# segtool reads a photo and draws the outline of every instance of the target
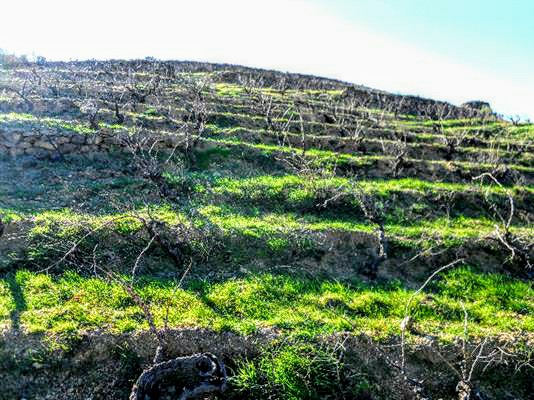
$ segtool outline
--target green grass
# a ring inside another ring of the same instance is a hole
[[[28,235],[30,241],[27,247],[31,261],[45,267],[60,255],[61,249],[57,249],[55,257],[50,251],[60,243],[75,243],[94,230],[90,237],[83,239],[90,244],[82,246],[87,253],[100,240],[118,252],[129,253],[137,251],[137,244],[143,240],[143,225],[139,218],[147,218],[149,214],[154,218],[172,227],[182,223],[190,227],[209,228],[203,233],[207,241],[216,241],[227,253],[234,263],[246,263],[258,259],[289,259],[298,255],[312,254],[321,247],[321,236],[341,233],[357,236],[362,233],[368,236],[371,242],[376,227],[362,216],[358,205],[353,205],[352,214],[336,212],[339,208],[323,212],[307,212],[298,211],[305,204],[315,206],[317,202],[307,199],[314,193],[296,191],[284,194],[286,201],[295,203],[293,212],[278,209],[252,206],[256,195],[253,190],[244,189],[247,193],[241,207],[224,202],[214,202],[212,196],[198,203],[187,203],[180,208],[167,204],[155,204],[123,212],[85,213],[67,208],[26,214],[7,209],[0,210],[6,221],[30,220]],[[484,217],[438,216],[417,220],[412,216],[417,212],[425,212],[425,207],[421,206],[423,211],[394,208],[385,216],[385,229],[388,240],[413,250],[435,246],[457,247],[468,241],[483,239],[494,231],[494,221]],[[301,184],[299,177],[282,177],[281,180],[259,177],[244,182],[269,185],[267,189],[261,188],[257,190],[273,202],[280,200],[280,190],[285,190],[290,183]],[[512,232],[525,238],[534,237],[532,226],[517,224],[511,227]],[[397,184],[419,187],[420,182],[408,180],[393,183],[394,188]],[[236,189],[224,178],[222,182],[225,189],[233,193]],[[375,187],[369,182],[373,190],[383,191],[392,182],[383,182],[386,187]],[[197,251],[193,242],[191,251]],[[191,208],[197,210],[191,215]]]
[[[24,218],[24,214],[20,213],[15,210],[4,208],[0,208],[0,218],[4,223],[8,224],[10,223],[22,221]]]
[[[378,159],[388,158],[387,157],[375,156],[355,156],[348,154],[343,154],[328,150],[312,149],[306,150],[306,157],[314,161],[316,166],[322,166],[331,167],[350,164],[350,165],[362,167],[370,164]],[[234,147],[242,147],[257,150],[260,154],[271,157],[278,153],[288,153],[297,152],[301,149],[269,144],[254,144],[238,139],[214,139],[206,138],[204,141]]]
[[[211,205],[199,210],[213,223],[226,231],[238,234],[250,238],[271,238],[290,233],[307,232],[327,232],[338,231],[355,233],[360,232],[373,232],[377,227],[365,221],[354,218],[327,216],[303,215],[295,213],[278,213],[274,212],[262,213],[258,210],[253,209],[243,213],[231,208]],[[401,242],[408,246],[422,246],[427,247],[440,243],[446,246],[456,246],[468,239],[482,238],[490,234],[494,229],[494,222],[486,218],[470,218],[462,216],[455,218],[440,218],[418,221],[398,220],[393,216],[387,216],[385,227],[386,233],[391,240]],[[511,231],[520,235],[532,237],[534,232],[529,226],[522,227],[514,226]]]
[[[362,219],[345,216],[305,214],[286,212],[266,212],[255,208],[241,209],[223,205],[208,205],[199,207],[198,211],[202,218],[188,218],[185,214],[164,206],[151,207],[151,216],[172,226],[181,223],[197,225],[208,222],[218,228],[230,242],[238,238],[259,241],[248,243],[251,251],[255,246],[259,252],[265,245],[267,250],[275,250],[289,249],[293,246],[316,246],[309,243],[310,234],[323,232],[372,233],[376,227]],[[470,218],[462,216],[451,218],[442,217],[413,222],[399,215],[387,215],[385,227],[389,239],[416,248],[420,246],[426,247],[439,243],[448,246],[456,246],[468,239],[482,238],[494,231],[494,222],[486,218]],[[37,238],[42,237],[50,238],[54,237],[60,240],[76,240],[91,229],[101,229],[107,233],[115,232],[121,235],[132,235],[141,230],[142,224],[134,215],[147,217],[147,210],[140,209],[132,213],[119,213],[104,215],[80,214],[66,209],[39,213],[32,218],[33,226],[30,232],[31,237]],[[531,237],[533,232],[530,226],[513,226],[512,232],[524,236]],[[303,238],[301,242],[291,240],[299,237]]]
[[[165,223],[173,225],[185,220],[183,216],[167,207],[163,206],[159,207],[155,207],[140,209],[132,213],[118,213],[103,215],[86,214],[66,209],[36,213],[32,219],[33,227],[30,232],[30,236],[45,235],[49,235],[54,234],[61,238],[71,238],[81,233],[91,229],[92,230],[107,226],[113,231],[126,235],[138,232],[142,227],[142,223],[139,218],[148,218],[148,212],[154,218]]]
[[[231,383],[234,390],[245,398],[264,399],[290,399],[294,400],[309,399],[320,399],[334,395],[338,395],[342,392],[351,395],[356,395],[367,386],[367,381],[363,379],[344,379],[343,363],[339,361],[342,356],[341,350],[299,341],[291,343],[285,342],[269,346],[267,349],[263,349],[261,356],[254,360],[248,360],[238,363],[237,371],[231,379]]]
[[[64,131],[85,135],[95,134],[95,131],[86,124],[82,122],[72,121],[54,118],[46,117],[39,118],[31,114],[17,113],[0,113],[0,124],[4,125],[7,127],[32,129],[33,128],[52,128]]]
[[[492,120],[485,120],[474,118],[466,118],[462,119],[428,120],[417,120],[411,119],[407,121],[400,120],[395,122],[400,125],[413,126],[421,126],[430,127],[437,126],[446,128],[465,127],[487,127],[495,125],[504,125],[503,123],[498,121]]]
[[[344,331],[356,333],[364,332],[380,339],[399,334],[399,322],[403,317],[406,304],[413,292],[397,284],[382,286],[370,286],[362,283],[344,284],[338,282],[302,279],[264,274],[217,283],[191,280],[185,288],[176,288],[173,282],[146,278],[136,285],[136,290],[144,301],[150,305],[157,326],[162,327],[167,316],[170,327],[198,326],[216,330],[228,330],[246,334],[268,326],[298,336],[318,335]],[[56,278],[49,275],[18,271],[15,275],[0,280],[0,325],[11,326],[15,313],[23,331],[30,333],[69,334],[77,335],[99,329],[116,333],[147,329],[147,323],[140,309],[120,284],[95,278],[85,278],[74,273],[68,273]],[[463,319],[462,302],[465,306],[472,324],[470,331],[474,336],[521,331],[534,332],[534,301],[531,284],[497,275],[479,274],[468,268],[460,268],[447,274],[425,293],[416,296],[411,312],[419,328],[444,340],[448,340],[462,332]]]
[[[244,91],[242,87],[238,85],[223,83],[218,83],[215,85],[216,93],[219,96],[224,96],[237,97],[241,95]]]
[[[517,140],[518,139],[523,138],[527,140],[534,140],[534,124],[520,124],[522,125],[508,127],[507,131]]]
[[[252,200],[261,198],[267,201],[279,198],[289,202],[293,199],[308,198],[315,198],[318,191],[341,188],[347,192],[351,190],[348,179],[340,177],[309,179],[295,175],[263,175],[254,177],[241,179],[231,178],[219,178],[210,187],[212,193],[227,195],[238,198]],[[457,193],[476,192],[485,192],[495,194],[506,194],[507,189],[514,193],[526,192],[534,195],[534,187],[524,186],[505,189],[495,185],[488,185],[484,186],[472,184],[425,181],[417,178],[404,178],[400,179],[357,180],[358,187],[364,192],[382,197],[388,197],[394,193],[405,192],[412,192],[420,195],[437,194],[441,192],[453,192]]]
[[[532,140],[534,137],[534,124],[524,124],[514,125],[510,123],[502,121],[484,121],[476,119],[449,119],[451,120],[437,121],[432,120],[422,121],[417,120],[399,121],[395,121],[393,126],[406,127],[412,129],[426,129],[436,127],[444,127],[444,134],[455,134],[459,132],[481,132],[490,134],[491,139],[500,141],[504,138],[510,138],[514,141],[521,140]]]
[[[306,150],[304,158],[310,161],[311,166],[315,168],[324,168],[328,170],[341,169],[359,169],[377,167],[376,163],[381,161],[386,162],[394,160],[392,156],[378,155],[355,155],[344,153],[339,153],[329,150],[323,150],[311,148]],[[296,153],[301,154],[303,150],[296,147],[280,146],[272,144],[256,143],[252,143],[239,139],[222,139],[204,138],[203,141],[214,145],[233,147],[237,149],[248,149],[241,152],[243,158],[253,159],[262,156],[272,160],[276,155]],[[425,160],[413,159],[406,159],[407,162],[418,165],[422,167],[426,165],[430,166],[434,165],[449,171],[453,166],[462,172],[483,171],[493,171],[494,164],[476,162],[464,161]],[[507,164],[508,168],[524,174],[534,174],[534,167],[530,166],[511,164]],[[387,169],[382,173],[388,174]]]

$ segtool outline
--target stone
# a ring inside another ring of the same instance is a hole
[[[19,148],[11,148],[9,151],[10,156],[14,157],[19,156],[24,154],[24,150]]]
[[[11,148],[15,148],[17,147],[17,143],[9,141],[4,141],[4,143],[3,143],[5,147]]]
[[[87,138],[87,143],[90,144],[98,145],[98,144],[102,143],[102,137],[98,135],[93,135]]]
[[[66,136],[60,136],[54,139],[55,143],[59,145],[62,144],[66,143],[70,143],[71,139],[70,137]]]
[[[19,143],[18,143],[16,147],[18,148],[25,149],[32,147],[32,143],[31,143],[27,141],[23,141]]]
[[[42,149],[51,150],[55,150],[55,146],[50,142],[49,141],[39,140],[34,145],[34,146]]]
[[[50,152],[42,149],[34,148],[33,147],[25,150],[24,149],[24,154],[31,156],[32,156],[38,159],[42,159],[47,158],[50,154]]]
[[[85,144],[86,142],[86,137],[82,135],[73,135],[71,141],[72,143],[77,144]]]
[[[12,133],[10,134],[4,135],[6,140],[5,139],[5,144],[10,147],[14,147],[18,144],[22,137],[23,136],[19,133]]]
[[[78,146],[74,144],[70,143],[63,143],[65,144],[61,144],[58,146],[60,151],[64,153],[71,153],[75,152],[78,148]]]

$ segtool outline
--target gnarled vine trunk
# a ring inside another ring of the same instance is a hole
[[[130,400],[176,399],[180,400],[197,399],[204,395],[223,392],[226,388],[227,378],[224,364],[211,353],[203,353],[184,357],[179,357],[163,362],[155,364],[141,374],[132,389],[130,396]]]

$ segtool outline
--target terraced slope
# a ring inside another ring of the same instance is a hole
[[[162,361],[201,352],[211,352],[226,364],[227,390],[215,398],[340,399],[470,398],[527,399],[532,392],[532,348],[534,329],[532,278],[534,192],[533,125],[514,125],[475,105],[457,107],[429,100],[403,97],[325,79],[210,64],[119,61],[12,65],[0,69],[0,219],[4,234],[0,236],[0,367],[3,383],[0,398],[126,398],[141,372]],[[179,372],[154,388],[170,398],[184,387]],[[157,346],[163,354],[154,359]]]

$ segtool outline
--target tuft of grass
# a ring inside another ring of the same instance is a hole
[[[286,399],[290,400],[313,399],[321,399],[333,395],[339,396],[342,391],[350,392],[350,390],[342,389],[344,383],[342,374],[343,365],[337,350],[314,345],[310,343],[297,342],[272,345],[269,349],[265,349],[260,357],[252,361],[248,360],[239,363],[235,374],[231,379],[232,388],[240,395],[247,398],[262,399]],[[348,386],[355,386],[356,381],[352,380]]]
[[[216,83],[215,86],[216,93],[218,96],[239,97],[244,91],[242,87],[238,85],[234,84],[222,83]]]
[[[23,220],[25,216],[21,213],[15,210],[3,208],[0,208],[0,220],[2,220],[4,224],[5,223],[19,222]]]

